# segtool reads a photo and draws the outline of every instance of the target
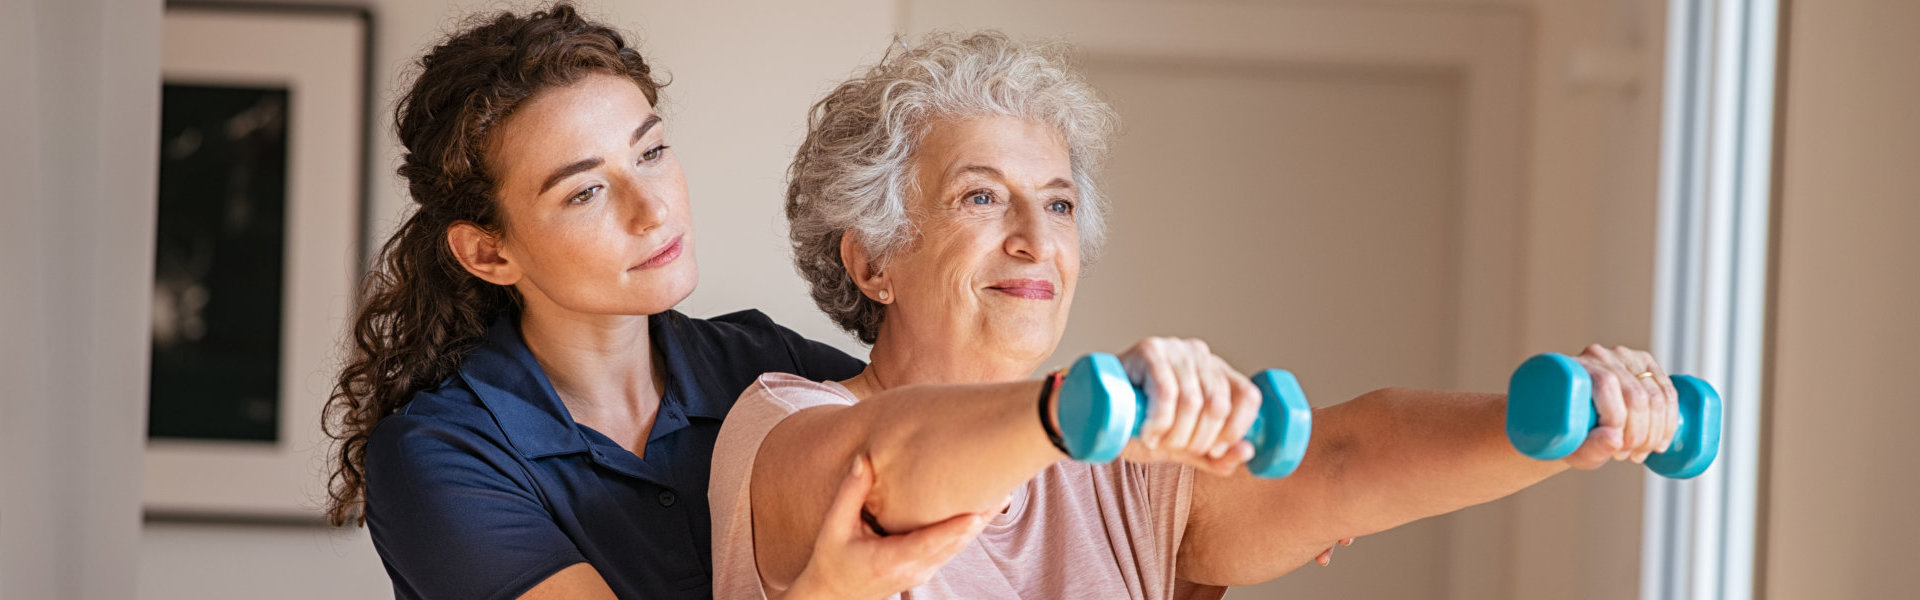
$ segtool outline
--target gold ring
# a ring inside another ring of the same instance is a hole
[[[1654,373],[1650,371],[1646,371],[1636,375],[1636,378],[1642,380],[1647,380],[1651,379],[1655,377]]]

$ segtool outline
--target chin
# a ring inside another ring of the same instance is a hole
[[[644,316],[662,313],[672,309],[687,298],[694,290],[697,284],[697,275],[691,272],[683,274],[672,274],[662,273],[642,281],[630,281],[610,297],[602,296],[601,300],[578,303],[587,310],[576,310],[580,312],[599,314]]]
[[[686,276],[671,278],[660,285],[641,292],[635,296],[644,300],[644,305],[648,310],[643,314],[657,314],[671,309],[690,296],[697,286],[697,275],[689,271]]]
[[[1000,354],[1031,362],[1036,366],[1050,356],[1058,343],[1058,337],[1051,335],[1051,328],[1043,330],[1048,333],[1044,335],[1033,332],[1040,331],[1039,327],[1034,329],[1012,332],[999,338],[994,345],[998,348]]]

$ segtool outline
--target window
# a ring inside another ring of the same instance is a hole
[[[1778,0],[1673,0],[1670,4],[1665,92],[1654,348],[1673,372],[1697,375],[1716,385],[1724,400],[1722,447],[1715,465],[1694,480],[1676,481],[1648,475],[1641,597],[1646,600],[1693,599],[1744,599],[1753,597],[1762,409],[1761,395],[1767,290]]]

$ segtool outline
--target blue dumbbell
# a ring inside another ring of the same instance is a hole
[[[1082,462],[1105,463],[1118,457],[1130,439],[1138,435],[1147,416],[1145,391],[1134,386],[1116,356],[1097,352],[1075,361],[1059,385],[1056,412],[1063,441],[1071,457]],[[1255,456],[1246,464],[1250,472],[1262,478],[1281,478],[1293,473],[1304,455],[1311,432],[1312,411],[1295,377],[1285,370],[1268,369],[1251,378],[1264,396],[1257,418],[1245,438],[1255,447]]]
[[[1584,366],[1568,356],[1550,353],[1534,356],[1523,363],[1509,380],[1507,434],[1514,446],[1524,454],[1540,460],[1557,460],[1575,452],[1599,421],[1592,397],[1592,382]],[[1712,464],[1718,453],[1723,402],[1712,386],[1697,378],[1681,375],[1670,378],[1678,393],[1680,422],[1671,445],[1666,450],[1650,455],[1644,463],[1652,471],[1668,478],[1683,479],[1697,476]]]

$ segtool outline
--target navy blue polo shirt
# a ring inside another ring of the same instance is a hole
[[[371,535],[399,598],[514,598],[568,565],[589,562],[621,598],[711,598],[711,531],[707,495],[711,456],[722,421],[741,392],[764,372],[789,372],[816,380],[845,379],[857,374],[863,363],[829,346],[803,338],[753,310],[702,320],[671,311],[650,318],[651,339],[665,364],[665,391],[642,459],[599,432],[575,422],[521,338],[516,318],[500,318],[452,376],[435,390],[423,392],[376,426],[366,449],[366,512]]]

